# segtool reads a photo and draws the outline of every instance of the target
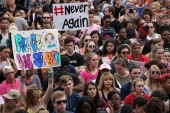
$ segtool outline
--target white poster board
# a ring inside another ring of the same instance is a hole
[[[25,70],[32,69],[46,68],[50,66],[54,67],[62,65],[61,64],[60,53],[58,35],[58,31],[55,29],[49,29],[45,30],[39,30],[21,31],[17,31],[11,32],[11,36],[13,49],[14,59],[16,63],[18,69],[20,70],[27,69]]]
[[[56,27],[58,31],[73,30],[79,30],[88,29],[88,2],[83,2],[79,3],[71,3],[57,4],[53,4],[53,19],[55,26]]]
[[[147,70],[144,65],[145,65],[145,62],[136,61],[134,60],[130,60],[139,67],[141,71],[141,74],[145,73]]]

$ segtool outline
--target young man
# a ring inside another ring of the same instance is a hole
[[[63,92],[59,91],[57,91],[53,93],[51,97],[52,102],[55,110],[54,111],[53,113],[62,113],[66,111],[66,106],[67,100],[66,96]],[[71,113],[73,112],[68,112]]]
[[[75,111],[77,107],[77,105],[82,96],[77,93],[73,91],[73,87],[74,83],[72,77],[68,75],[64,75],[62,76],[61,76],[59,81],[61,86],[64,90],[65,94],[67,98],[67,101],[66,110],[70,111],[75,112]]]
[[[166,6],[162,5],[160,8],[160,13],[165,14],[166,14]]]
[[[132,81],[136,78],[140,77],[141,75],[141,71],[139,67],[135,65],[133,66],[131,66],[129,70],[130,76],[131,76],[131,80],[123,86],[122,85],[121,92],[121,101],[124,102],[126,96],[130,94],[131,93]]]
[[[0,34],[2,35],[2,39],[0,44],[2,45],[0,46],[7,46],[7,42],[6,42],[9,38],[8,39],[9,35],[8,37],[8,31],[9,23],[8,18],[4,17],[1,17],[0,20],[0,27],[1,29]]]
[[[83,56],[76,52],[75,52],[74,48],[75,46],[75,42],[73,38],[67,37],[69,38],[66,38],[64,42],[65,46],[66,52],[67,57],[70,59],[70,64],[74,66],[75,67],[78,74],[80,73],[80,71],[84,69],[84,60]]]
[[[136,113],[144,113],[144,108],[147,103],[147,99],[141,96],[137,96],[139,97],[134,98],[133,103],[133,112]]]
[[[164,14],[162,17],[162,25],[165,26],[170,26],[170,18],[168,14]]]
[[[5,97],[4,98],[4,102],[5,101],[4,105],[2,106],[1,113],[14,113],[15,111],[16,110],[20,108],[20,106],[18,106],[18,102],[20,101],[21,97],[20,93],[18,93],[20,92],[15,89],[11,89],[10,91],[9,89],[9,92],[1,96]]]

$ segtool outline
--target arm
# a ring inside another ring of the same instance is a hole
[[[84,64],[83,66],[75,67],[76,70],[78,74],[84,69]]]
[[[30,19],[31,14],[31,10],[30,9],[27,13],[28,21],[29,23],[31,21],[31,17]]]
[[[84,89],[85,81],[84,79],[80,74],[79,78],[82,84],[82,89]]]
[[[79,46],[80,48],[82,46],[83,38],[86,34],[87,33],[87,29],[86,29],[81,36],[79,42],[78,40]]]
[[[20,83],[20,93],[26,103],[26,98],[27,100],[26,95],[24,91],[25,87],[24,89],[25,84],[26,70],[21,70],[21,74]]]
[[[9,59],[12,66],[16,74],[18,71],[17,66],[14,60],[13,59]]]
[[[35,77],[36,75],[36,80],[37,86],[39,90],[42,90],[42,88],[40,80],[38,76],[36,74]]]
[[[83,88],[83,85],[81,84],[77,84],[77,85],[73,87],[73,90],[77,92],[81,92]]]

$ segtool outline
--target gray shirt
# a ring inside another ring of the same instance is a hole
[[[19,31],[24,31],[26,26],[28,25],[25,19],[16,17],[15,23],[17,26]]]

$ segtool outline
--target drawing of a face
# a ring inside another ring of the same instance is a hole
[[[47,34],[45,38],[45,40],[46,44],[51,45],[55,44],[54,43],[54,36],[51,34]]]

